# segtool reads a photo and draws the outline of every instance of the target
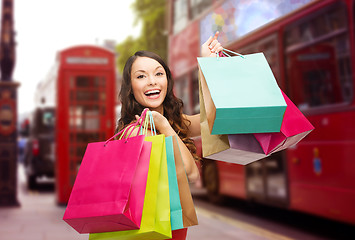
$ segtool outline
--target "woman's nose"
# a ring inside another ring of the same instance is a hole
[[[150,75],[148,78],[148,85],[156,85],[156,81],[155,77]]]

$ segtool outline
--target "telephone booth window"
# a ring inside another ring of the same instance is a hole
[[[69,152],[71,164],[70,183],[73,184],[88,142],[98,141],[101,135],[100,134],[102,123],[102,116],[105,115],[106,85],[106,78],[103,76],[92,76],[79,75],[70,77],[70,92],[69,125],[71,132],[71,147]]]

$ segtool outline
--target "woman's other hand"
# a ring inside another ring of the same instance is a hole
[[[167,136],[172,136],[176,133],[175,132],[171,126],[168,120],[160,113],[156,111],[151,111],[154,123],[157,131]]]
[[[218,42],[217,37],[218,39],[219,32],[217,31],[213,37],[211,35],[209,38],[201,47],[201,56],[204,57],[216,57],[218,53],[219,52],[223,50],[223,49],[222,45]]]
[[[163,115],[156,111],[151,111],[152,117],[153,117],[154,125],[157,131],[167,136],[171,136],[175,134],[175,132],[171,126],[169,122]],[[148,129],[151,130],[150,127],[150,123],[148,123]],[[148,112],[146,116],[149,120]],[[136,114],[136,116],[137,121],[139,117]],[[140,124],[143,124],[141,121]]]

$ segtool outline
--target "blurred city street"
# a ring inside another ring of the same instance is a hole
[[[206,200],[205,190],[192,187],[192,191],[194,195],[197,214],[199,221],[199,225],[190,228],[188,232],[188,239],[197,239],[212,240],[219,239],[228,240],[237,239],[260,240],[268,239],[273,240],[302,239],[352,239],[354,231],[350,232],[350,227],[344,225],[303,216],[293,215],[286,216],[285,212],[275,211],[274,214],[270,214],[273,210],[260,208],[256,208],[252,212],[244,202],[239,202],[235,199],[227,202],[224,206],[218,206],[210,204]],[[55,203],[53,181],[46,179],[41,179],[38,190],[31,191],[27,190],[27,184],[25,178],[23,166],[20,163],[18,171],[18,197],[21,207],[5,208],[0,208],[0,239],[9,240],[72,240],[89,239],[87,234],[79,234],[63,221],[62,217],[66,208]],[[344,231],[338,238],[333,237],[336,231]],[[328,228],[321,228],[327,224],[334,224]],[[276,219],[285,217],[283,221]],[[303,229],[297,225],[302,225]]]
[[[186,0],[68,1],[28,1],[2,0],[0,28],[0,240],[73,240],[88,239],[90,234],[80,234],[62,219],[75,182],[83,182],[88,189],[79,191],[78,202],[86,207],[91,203],[91,193],[107,197],[120,195],[122,188],[99,182],[98,175],[105,181],[111,170],[115,183],[123,184],[127,179],[143,199],[145,178],[139,179],[140,162],[124,169],[114,157],[120,155],[125,160],[132,160],[131,154],[143,156],[143,144],[138,151],[132,148],[105,150],[113,161],[105,162],[100,150],[87,151],[89,143],[96,143],[111,139],[114,132],[136,126],[130,123],[146,123],[149,129],[168,136],[175,134],[186,144],[173,145],[173,157],[180,153],[185,170],[180,174],[192,181],[200,174],[200,180],[190,186],[199,224],[188,229],[188,240],[290,240],[355,240],[355,73],[355,0]],[[141,121],[135,118],[144,107],[156,112]],[[130,173],[132,177],[117,177],[117,169]],[[90,212],[95,206],[78,212],[90,217]],[[164,170],[161,166],[161,174],[151,174],[162,180]],[[28,9],[41,9],[30,16]],[[145,205],[164,207],[158,202]],[[132,193],[132,187],[127,187],[125,193]],[[81,174],[92,182],[80,179]],[[125,131],[121,138],[131,133]],[[168,146],[163,144],[164,153]]]
[[[18,199],[21,205],[20,207],[6,208],[0,208],[0,239],[13,240],[69,240],[89,239],[87,234],[79,234],[62,220],[65,209],[63,206],[58,206],[55,202],[53,184],[50,180],[42,179],[41,183],[37,191],[28,191],[23,166],[20,164],[18,171]],[[235,226],[234,222],[225,217],[211,212],[205,208],[196,206],[199,221],[199,225],[189,229],[188,234],[188,239],[203,239],[207,240],[218,239],[232,240],[233,239],[253,239],[257,240],[270,239],[287,239],[279,235],[264,231],[256,227],[252,228],[246,224],[240,224],[240,226]]]

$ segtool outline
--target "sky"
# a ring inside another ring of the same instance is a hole
[[[139,25],[134,27],[134,16],[131,7],[133,0],[14,0],[14,21],[16,34],[15,39],[17,44],[16,49],[16,61],[13,75],[13,79],[21,84],[18,90],[18,113],[21,114],[28,112],[34,109],[34,96],[36,87],[40,81],[44,79],[55,61],[56,52],[71,46],[85,44],[102,45],[105,40],[114,40],[118,43],[124,40],[127,36],[131,35],[135,37],[139,35],[140,29]]]

